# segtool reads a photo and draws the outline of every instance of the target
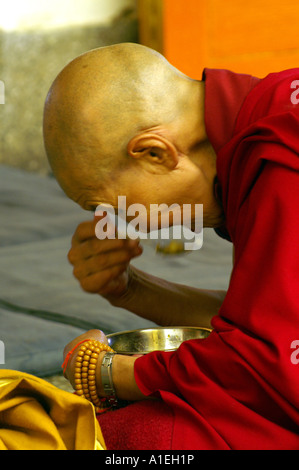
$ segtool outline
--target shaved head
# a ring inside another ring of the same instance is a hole
[[[132,163],[127,151],[128,145],[132,138],[142,131],[174,122],[184,111],[186,91],[186,84],[192,81],[169,64],[163,56],[148,48],[135,44],[120,44],[90,51],[80,56],[68,64],[56,78],[47,96],[44,112],[44,140],[46,152],[52,169],[58,181],[69,197],[76,200],[75,187],[83,178],[86,183],[86,188],[104,187],[107,182],[117,178],[119,174]]]

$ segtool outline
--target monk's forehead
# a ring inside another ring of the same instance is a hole
[[[115,175],[107,173],[103,175],[96,166],[91,165],[86,166],[75,164],[70,160],[67,166],[64,164],[63,168],[56,169],[55,176],[61,187],[68,197],[81,205],[85,203],[85,202],[98,204],[101,202],[113,203],[120,189],[121,183]]]

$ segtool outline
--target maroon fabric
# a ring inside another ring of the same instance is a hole
[[[299,368],[291,360],[291,344],[299,335],[299,164],[299,104],[291,101],[292,87],[299,78],[299,68],[269,76],[257,83],[246,98],[237,117],[233,136],[225,143],[218,141],[217,170],[221,197],[226,217],[226,229],[235,247],[235,262],[227,295],[218,315],[213,318],[214,332],[206,339],[185,342],[175,353],[155,352],[138,359],[135,364],[135,379],[143,394],[159,396],[172,409],[175,416],[171,449],[299,449]]]
[[[162,402],[156,401],[144,401],[137,402],[126,407],[97,416],[105,441],[108,450],[170,450],[171,446],[173,425],[173,415],[171,410],[167,405]]]
[[[238,114],[248,94],[261,80],[257,78],[246,74],[237,74],[227,70],[205,69],[203,73],[203,79],[205,82],[205,123],[207,135],[216,153],[226,144],[232,139]],[[223,238],[231,242],[231,240],[225,226],[214,229],[216,233]],[[219,196],[220,187],[216,182],[215,190],[216,196]]]
[[[205,82],[205,122],[207,135],[217,153],[226,144],[230,141],[233,135],[237,117],[244,101],[249,93],[261,80],[250,75],[242,74],[237,74],[227,70],[205,69],[203,73],[203,79]]]

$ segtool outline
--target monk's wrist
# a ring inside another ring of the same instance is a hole
[[[106,297],[106,298],[112,306],[122,308],[129,310],[133,310],[138,302],[139,280],[139,276],[137,271],[134,267],[130,266],[128,268],[128,282],[127,287],[125,291],[122,295],[116,296],[111,295]]]
[[[137,386],[134,374],[134,368],[135,362],[138,358],[138,357],[122,355],[116,354],[113,359],[112,376],[113,384],[117,398],[122,399],[120,400],[135,401],[142,400],[146,398],[141,392]]]
[[[103,361],[107,353],[104,352],[99,355],[96,372],[97,382],[97,392],[99,397],[106,397],[107,393],[104,388],[103,379],[104,373],[109,379],[109,387],[115,394],[115,398],[122,400],[135,401],[140,400],[145,398],[137,386],[134,375],[134,365],[137,357],[115,354],[111,357],[110,372],[105,374],[106,370]],[[107,396],[111,396],[110,392]]]

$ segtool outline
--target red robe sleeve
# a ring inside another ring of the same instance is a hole
[[[155,352],[136,360],[135,377],[140,390],[146,395],[158,396],[172,408],[175,418],[172,444],[174,449],[299,449],[299,366],[291,361],[293,341],[299,339],[299,146],[299,108],[290,102],[290,85],[299,75],[297,70],[280,74],[273,74],[259,84],[249,95],[240,113],[234,137],[218,154],[218,173],[226,219],[226,226],[235,247],[235,262],[227,295],[218,315],[213,318],[213,332],[207,339],[187,341],[174,353]]]

